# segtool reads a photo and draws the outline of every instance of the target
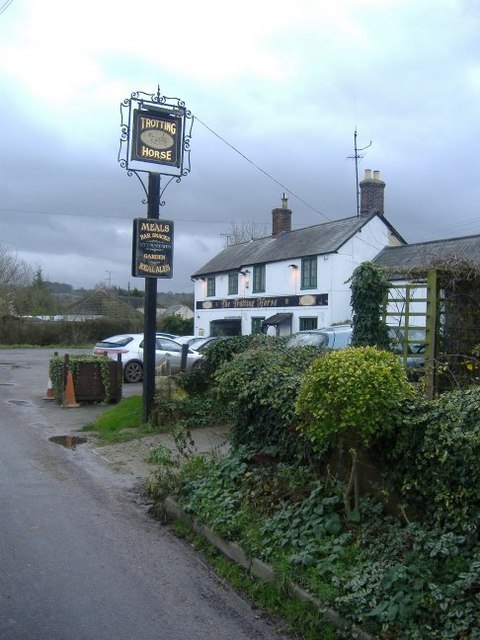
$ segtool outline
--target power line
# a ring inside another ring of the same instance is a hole
[[[313,206],[306,201],[300,196],[294,192],[288,187],[282,183],[248,157],[205,123],[196,116],[194,116],[195,119],[214,135],[231,149],[268,178],[281,187],[292,196],[301,202],[308,208],[319,214],[327,220],[332,222],[332,219],[324,213]]]
[[[2,6],[0,6],[0,15],[2,15],[11,4],[12,4],[13,0],[6,0]]]

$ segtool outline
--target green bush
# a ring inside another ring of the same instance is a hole
[[[208,389],[211,385],[213,376],[217,370],[223,363],[231,360],[235,355],[244,351],[254,345],[263,344],[275,341],[275,338],[268,337],[263,335],[244,335],[224,338],[214,341],[205,353],[205,357],[199,366],[184,376],[181,383],[184,389],[189,393],[201,393]]]
[[[318,352],[314,348],[286,349],[281,341],[270,340],[266,343],[251,348],[221,365],[214,377],[216,391],[221,400],[231,406],[231,412],[234,417],[231,434],[233,446],[238,446],[244,444],[253,446],[260,450],[267,451],[286,459],[305,454],[309,448],[305,440],[299,437],[295,427],[295,400],[300,384],[302,374]]]
[[[300,428],[317,448],[323,449],[326,443],[338,441],[337,436],[348,429],[354,443],[368,446],[380,433],[390,430],[393,425],[395,410],[399,408],[402,402],[413,393],[412,387],[406,378],[402,365],[394,354],[371,347],[353,347],[342,350],[331,351],[314,361],[303,377],[296,404],[296,411],[301,420]]]
[[[401,492],[403,501],[416,512],[420,512],[429,523],[467,532],[475,531],[480,515],[480,408],[480,385],[468,389],[446,393],[432,401],[418,401],[410,404],[401,427],[396,435],[396,443],[387,460],[390,469],[389,478]]]
[[[157,320],[157,331],[171,333],[177,335],[192,335],[194,328],[194,322],[193,318],[189,319],[185,319],[176,314],[163,314]]]

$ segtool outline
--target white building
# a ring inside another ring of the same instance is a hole
[[[406,244],[403,239],[383,216],[383,196],[385,184],[380,178],[378,171],[367,170],[361,184],[361,215],[296,230],[291,229],[291,211],[284,195],[281,207],[272,210],[272,236],[230,245],[195,272],[192,277],[195,283],[195,334],[204,336],[249,334],[264,331],[285,335],[301,330],[323,327],[350,320],[352,313],[350,304],[351,290],[348,281],[356,267],[364,261],[373,260],[383,247]]]

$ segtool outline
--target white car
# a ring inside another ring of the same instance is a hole
[[[144,334],[123,334],[107,338],[97,343],[93,350],[94,355],[105,355],[116,362],[120,353],[123,368],[124,382],[131,383],[140,382],[143,378],[143,356]],[[156,338],[156,347],[155,360],[157,365],[164,361],[170,362],[170,370],[172,374],[178,373],[181,367],[182,353],[182,344],[173,339],[157,333]],[[187,353],[186,370],[189,371],[199,364],[204,356],[190,349]]]
[[[352,329],[351,325],[338,325],[332,327],[302,331],[292,335],[287,344],[288,347],[313,346],[320,348],[327,348],[336,350],[345,348],[350,345],[352,334]]]

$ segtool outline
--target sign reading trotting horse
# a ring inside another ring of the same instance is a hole
[[[183,136],[183,117],[175,114],[168,110],[163,110],[159,108],[151,108],[147,109],[135,109],[133,116],[133,137],[131,149],[131,159],[135,161],[146,162],[180,168],[182,160]]]

